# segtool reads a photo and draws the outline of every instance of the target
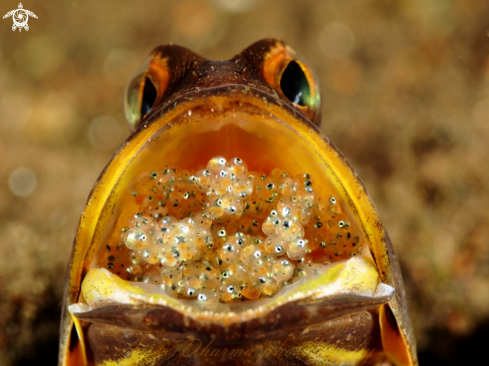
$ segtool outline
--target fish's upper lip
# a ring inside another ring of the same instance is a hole
[[[152,124],[162,119],[170,112],[183,104],[189,109],[204,105],[211,99],[222,98],[228,101],[237,101],[244,100],[248,103],[253,104],[259,108],[263,108],[260,104],[264,101],[269,107],[273,106],[278,107],[295,118],[306,124],[316,132],[321,134],[319,128],[306,117],[290,102],[283,99],[272,89],[267,92],[249,85],[237,84],[227,84],[222,86],[209,87],[201,89],[192,89],[182,94],[178,94],[169,98],[159,106],[150,112],[139,125],[138,130],[143,126],[148,127]],[[266,107],[265,110],[270,111]]]

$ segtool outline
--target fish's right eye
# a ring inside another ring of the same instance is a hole
[[[154,62],[151,56],[136,70],[130,79],[125,91],[124,106],[125,113],[130,129],[135,130],[141,123],[144,118],[149,115],[156,103],[164,93],[168,85],[168,70],[159,64],[159,67],[152,67]]]

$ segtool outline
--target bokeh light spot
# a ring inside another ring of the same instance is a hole
[[[257,1],[255,0],[213,0],[213,3],[222,10],[234,13],[238,13],[245,12],[251,10],[255,5]]]
[[[10,175],[8,180],[8,184],[10,189],[13,194],[19,197],[26,197],[32,194],[37,185],[37,178],[35,174],[31,169],[24,167],[19,167],[13,171]]]
[[[321,49],[327,56],[337,58],[344,57],[351,53],[355,42],[354,36],[350,29],[345,25],[341,23],[330,23],[320,33],[318,39],[319,45]]]
[[[3,127],[17,129],[23,126],[27,120],[31,113],[31,109],[29,101],[24,97],[20,95],[9,95],[2,98],[0,102],[0,112],[2,117],[1,119]]]

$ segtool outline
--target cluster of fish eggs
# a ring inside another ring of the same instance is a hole
[[[238,158],[229,160],[219,156],[211,159],[205,168],[193,173],[167,168],[161,173],[154,172],[149,174],[149,184],[133,194],[141,210],[130,218],[127,227],[123,227],[122,242],[131,252],[131,265],[126,270],[134,279],[160,285],[175,296],[207,302],[231,302],[245,299],[252,300],[264,296],[272,296],[283,287],[306,276],[319,273],[329,261],[326,257],[310,256],[311,252],[325,247],[324,236],[318,235],[317,211],[322,199],[315,191],[312,177],[306,174],[292,178],[277,168],[267,175],[249,171],[244,161]],[[336,199],[330,196],[324,210],[335,211]],[[339,227],[348,228],[349,224],[341,220]]]

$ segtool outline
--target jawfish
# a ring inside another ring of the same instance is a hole
[[[158,46],[130,79],[125,93],[125,112],[132,132],[100,175],[91,193],[78,226],[68,270],[61,324],[59,365],[385,365],[410,366],[418,364],[415,341],[407,311],[405,292],[397,258],[383,224],[360,179],[335,145],[319,131],[321,102],[318,81],[310,66],[282,41],[268,38],[253,44],[229,61],[213,62],[177,45]]]

